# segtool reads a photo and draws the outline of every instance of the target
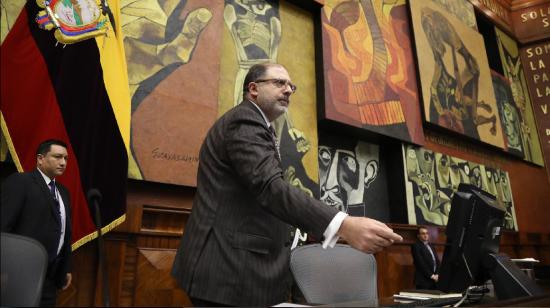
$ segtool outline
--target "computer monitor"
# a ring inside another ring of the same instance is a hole
[[[500,299],[542,294],[542,290],[529,278],[511,262],[507,256],[497,254],[499,249],[501,229],[504,223],[505,210],[497,205],[495,197],[472,185],[466,184],[460,184],[458,191],[454,194],[446,230],[447,239],[443,257],[439,272],[439,280],[437,284],[438,289],[445,292],[463,292],[470,286],[476,286],[483,285],[488,279],[492,279],[496,295]]]

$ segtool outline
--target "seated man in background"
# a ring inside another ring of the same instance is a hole
[[[414,282],[417,289],[436,289],[436,284],[438,280],[438,273],[440,262],[437,253],[433,247],[429,242],[429,234],[427,228],[423,227],[418,228],[417,241],[413,244],[412,249],[413,261],[415,268]]]

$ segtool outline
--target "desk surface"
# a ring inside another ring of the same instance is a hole
[[[485,297],[481,302],[471,305],[474,307],[496,307],[494,306],[503,307],[550,307],[550,294],[546,294],[544,295],[518,298],[500,301],[490,297]],[[335,304],[326,305],[332,307],[389,307],[397,305],[399,303],[394,301],[393,297],[387,297],[376,300],[355,301]]]

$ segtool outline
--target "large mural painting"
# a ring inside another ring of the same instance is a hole
[[[495,196],[498,204],[506,210],[505,219],[505,228],[512,230],[518,230],[511,188],[508,173],[500,169],[468,161],[445,154],[434,152],[426,148],[410,145],[403,145],[403,154],[408,216],[409,224],[418,225],[435,225],[446,226],[451,207],[451,200],[460,183],[471,184]]]
[[[509,81],[513,97],[513,103],[517,108],[519,112],[518,119],[520,125],[521,151],[520,156],[526,160],[542,166],[544,162],[533,111],[531,101],[529,95],[517,44],[513,39],[497,28],[495,27],[497,42],[504,75]]]
[[[379,146],[361,141],[354,141],[332,136],[327,136],[320,139],[319,152],[319,174],[320,200],[327,204],[351,215],[373,218],[388,223],[390,218],[385,165],[380,159]]]
[[[196,186],[196,171],[198,167],[198,151],[207,131],[216,119],[220,65],[221,30],[223,26],[223,2],[216,0],[122,0],[121,18],[128,69],[132,106],[131,135],[131,153],[129,169],[129,178],[191,186]]]
[[[279,140],[283,169],[285,179],[311,196],[318,197],[317,131],[316,118],[316,92],[314,39],[312,14],[284,1],[256,1],[226,0],[224,4],[224,26],[222,43],[223,53],[221,60],[221,76],[219,94],[219,116],[242,101],[242,85],[248,69],[256,63],[273,62],[283,64],[288,70],[293,83],[297,85],[297,92],[291,96],[289,111],[273,122]]]
[[[402,140],[419,144],[424,143],[415,72],[410,43],[410,35],[405,1],[362,0],[358,1],[346,0],[327,0],[322,10],[322,28],[325,89],[325,99],[322,118],[357,127]]]
[[[477,30],[477,22],[476,22],[474,6],[469,1],[459,0],[431,0],[436,3],[442,7],[449,13],[453,15],[463,23],[472,29]]]
[[[501,148],[505,146],[490,74],[483,37],[440,6],[428,0],[410,0],[410,6],[415,38],[424,107],[425,119],[431,123]]]
[[[494,91],[497,104],[503,129],[506,150],[511,153],[520,157],[524,157],[523,138],[521,131],[522,129],[522,118],[519,109],[515,104],[510,85],[510,82],[503,76],[494,71],[491,71]]]

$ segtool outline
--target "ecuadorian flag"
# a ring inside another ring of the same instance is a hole
[[[71,192],[73,250],[98,236],[85,195],[90,188],[98,188],[102,194],[101,211],[103,232],[108,231],[125,220],[125,212],[130,122],[130,103],[127,72],[119,16],[119,0],[110,0],[109,5],[113,13],[115,22],[110,24],[107,36],[102,36],[69,45],[57,44],[53,31],[40,30],[34,18],[40,9],[34,0],[2,0],[1,15],[1,98],[0,105],[2,134],[10,155],[20,172],[32,170],[36,165],[36,148],[41,141],[53,138],[67,141],[69,157],[66,173],[58,179]]]

